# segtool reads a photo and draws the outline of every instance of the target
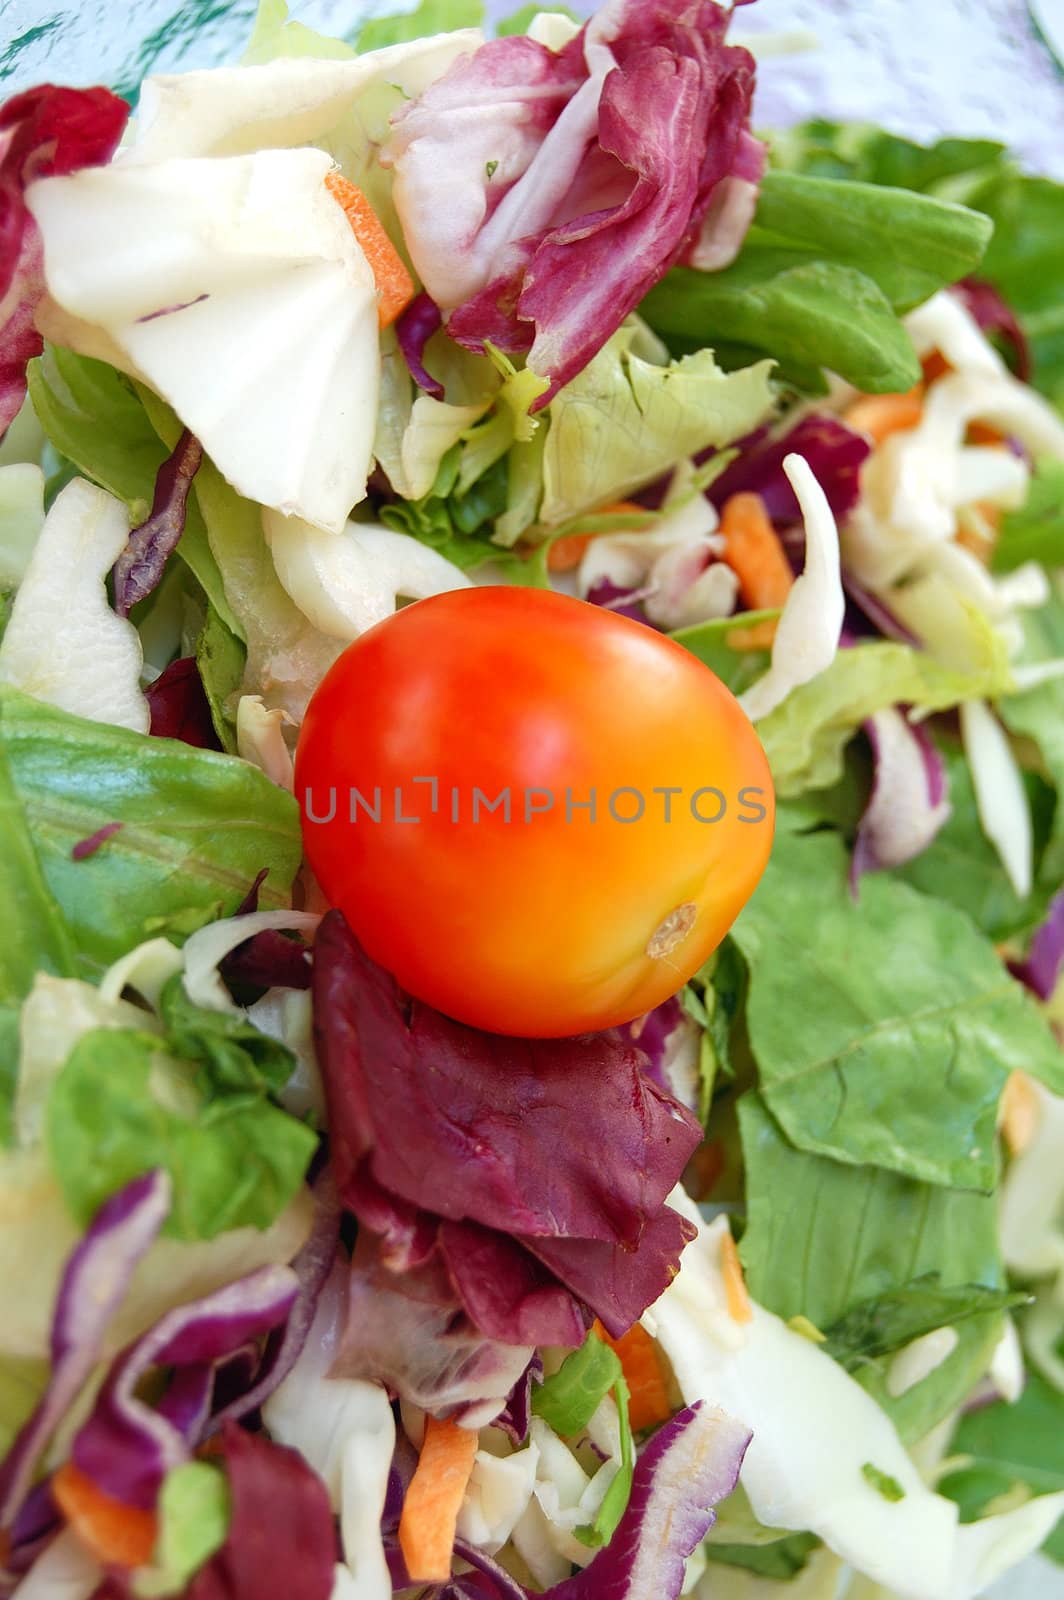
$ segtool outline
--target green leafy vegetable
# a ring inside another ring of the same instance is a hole
[[[904,391],[920,378],[920,366],[898,315],[975,268],[989,239],[990,225],[973,211],[902,190],[774,171],[763,180],[756,218],[736,262],[715,274],[675,267],[641,304],[640,312],[655,330],[679,348],[739,346],[737,360],[764,353],[780,363],[781,375],[799,387],[823,387],[820,369],[834,371],[867,392]]]
[[[351,46],[343,41],[320,34],[298,21],[290,19],[286,0],[259,0],[253,31],[243,58],[243,65],[257,65],[282,57],[307,57],[321,59],[351,59],[355,53]]]
[[[634,1456],[629,1418],[629,1396],[619,1360],[614,1351],[592,1332],[581,1347],[565,1360],[559,1370],[532,1392],[532,1411],[563,1437],[573,1437],[585,1428],[606,1395],[612,1391],[616,1401],[620,1433],[621,1459],[619,1467],[607,1490],[593,1524],[574,1529],[576,1537],[593,1548],[599,1548],[608,1543],[622,1517],[630,1495],[634,1468]]]
[[[768,361],[729,375],[722,372],[707,349],[664,367],[634,353],[641,330],[630,322],[618,331],[580,374],[562,389],[549,408],[550,424],[543,452],[543,499],[539,519],[550,528],[608,502],[620,500],[657,478],[683,460],[711,446],[720,448],[758,427],[773,407]]]
[[[942,1285],[938,1273],[928,1273],[900,1288],[857,1304],[825,1332],[824,1350],[851,1372],[866,1360],[891,1354],[927,1333],[989,1312],[1002,1311],[1027,1302],[1027,1294],[976,1284]]]
[[[1040,754],[1046,771],[1058,793],[1050,838],[1039,868],[1039,885],[1054,895],[1064,877],[1064,679],[1053,679],[1022,693],[1010,695],[1001,700],[998,708],[1005,724],[1012,733],[1030,739]],[[1049,604],[1024,616],[1024,661],[1035,665],[1064,655],[1064,601],[1054,597]]]
[[[905,1498],[905,1490],[896,1479],[877,1468],[869,1462],[862,1465],[862,1475],[885,1499],[893,1503],[899,1502]]]
[[[942,1480],[939,1489],[959,1505],[963,1522],[973,1521],[993,1510],[996,1502],[1027,1489],[1032,1496],[1064,1489],[1064,1397],[1037,1372],[1029,1372],[1022,1396],[1015,1404],[997,1403],[964,1416],[951,1443],[951,1459],[961,1457],[964,1462]],[[1060,1523],[1044,1548],[1057,1562],[1064,1562],[1064,1523]]]
[[[6,1455],[19,1429],[31,1414],[41,1397],[48,1381],[51,1366],[47,1361],[19,1358],[6,1355],[0,1357],[0,1460]]]
[[[1004,969],[993,947],[961,913],[885,875],[866,875],[855,903],[847,884],[848,854],[836,834],[780,835],[760,886],[732,931],[751,969],[746,1021],[765,1099],[792,1142],[806,1151],[963,1189],[993,1189],[997,1174],[995,1134],[998,1101],[1009,1069],[1021,1068],[1064,1091],[1064,1064],[1053,1036],[1028,996]],[[824,1319],[798,1305],[819,1327]]]
[[[242,1016],[198,1007],[188,996],[182,976],[178,973],[164,986],[159,1007],[168,1047],[185,1061],[201,1063],[205,1070],[197,1080],[204,1090],[228,1093],[278,1091],[287,1083],[295,1067],[295,1057],[286,1045],[264,1034]]]
[[[318,1142],[315,1133],[248,1086],[231,1094],[222,1082],[205,1083],[206,1076],[168,1054],[158,1036],[126,1029],[98,1029],[85,1034],[75,1046],[51,1089],[45,1113],[46,1145],[50,1163],[71,1214],[84,1226],[108,1197],[136,1177],[158,1166],[168,1170],[174,1185],[173,1207],[164,1231],[179,1239],[206,1240],[239,1226],[269,1227],[296,1195]]]
[[[160,933],[180,938],[212,919],[233,913],[259,869],[270,869],[262,895],[264,908],[287,904],[287,890],[300,862],[299,818],[294,800],[253,766],[224,755],[78,718],[8,689],[0,691],[0,754],[6,761],[45,882],[88,971],[107,965],[138,943]],[[104,849],[80,861],[72,860],[72,846],[115,820],[123,824]],[[38,905],[37,914],[56,938],[54,910]]]
[[[243,642],[222,617],[213,604],[208,601],[203,624],[196,641],[195,652],[200,677],[210,707],[213,725],[223,747],[232,755],[238,750],[234,721],[227,713],[227,704],[240,688],[243,681],[247,652]]]
[[[867,642],[839,652],[829,668],[791,693],[777,709],[758,724],[758,733],[770,762],[777,794],[786,798],[834,784],[843,773],[843,749],[864,721],[876,711],[901,703],[927,711],[947,709],[969,698],[994,698],[1012,686],[1011,671],[1003,643],[988,623],[972,623],[973,652],[980,652],[968,671],[961,672],[903,644],[884,641]]]
[[[735,695],[740,695],[768,669],[771,656],[767,650],[739,648],[745,630],[779,619],[780,610],[761,610],[703,622],[674,631],[670,636],[701,660]]]
[[[141,1576],[135,1588],[140,1600],[152,1600],[153,1595],[182,1593],[190,1579],[225,1543],[230,1523],[230,1496],[227,1478],[219,1467],[208,1461],[193,1461],[171,1470],[162,1484],[157,1505],[158,1531],[153,1567],[149,1573]]]
[[[584,1430],[603,1399],[615,1386],[622,1373],[620,1361],[614,1351],[593,1333],[589,1333],[583,1345],[566,1358],[557,1372],[532,1390],[532,1411],[562,1437],[571,1438]]]
[[[1028,561],[1034,560],[1048,567],[1064,566],[1064,462],[1047,458],[1037,462],[1026,502],[1022,508],[1005,514],[992,556],[991,565],[996,572],[1008,572]]]
[[[1064,396],[1064,313],[1058,292],[1060,239],[1064,230],[1064,185],[1022,174],[1004,145],[986,140],[947,139],[927,148],[867,124],[843,124],[815,121],[771,138],[771,160],[776,168],[833,178],[847,178],[928,192],[940,198],[961,202],[990,218],[994,231],[978,269],[979,277],[993,283],[1019,317],[1032,351],[1034,384],[1059,403]]]
[[[973,1284],[1001,1291],[1005,1282],[997,1235],[997,1209],[994,1197],[918,1182],[875,1167],[860,1168],[800,1150],[790,1143],[759,1095],[747,1093],[739,1103],[739,1121],[746,1172],[747,1224],[739,1246],[750,1292],[756,1300],[785,1319],[802,1315],[820,1329],[838,1327],[856,1308],[875,1300],[888,1301],[914,1283],[934,1273],[946,1289]],[[900,1397],[889,1396],[878,1360],[870,1355],[854,1368],[854,1375],[889,1412],[906,1441],[918,1439],[964,1399],[985,1369],[1001,1329],[1001,1313],[991,1310],[960,1322],[958,1347],[940,1366]]]
[[[423,0],[412,12],[383,17],[366,22],[357,36],[357,48],[360,53],[423,37],[468,27],[478,27],[483,24],[485,12],[482,0]]]
[[[444,459],[431,494],[419,501],[397,501],[381,508],[380,518],[385,525],[418,538],[463,569],[475,568],[499,554],[491,542],[495,521],[506,510],[508,497],[508,464],[505,457],[496,461],[462,494],[455,487],[462,451],[458,446]]]
[[[811,1555],[821,1544],[814,1534],[799,1533],[764,1544],[721,1544],[710,1540],[703,1547],[707,1559],[713,1562],[744,1569],[764,1578],[785,1581],[795,1576],[805,1568]]]

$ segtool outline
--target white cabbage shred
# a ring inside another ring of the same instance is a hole
[[[102,489],[76,478],[57,497],[41,529],[20,586],[0,646],[0,680],[58,708],[86,718],[145,733],[151,724],[148,704],[139,686],[143,660],[140,639],[134,626],[111,609],[104,584],[107,576],[128,540],[129,526],[125,505]]]

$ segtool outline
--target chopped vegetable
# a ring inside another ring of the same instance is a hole
[[[451,1421],[427,1417],[425,1435],[415,1472],[406,1493],[399,1525],[399,1544],[412,1582],[445,1582],[450,1576],[458,1512],[468,1484],[478,1446],[478,1434]]]
[[[923,408],[923,386],[918,384],[904,394],[866,396],[851,405],[843,415],[847,425],[868,436],[878,446],[895,433],[915,427],[921,419]]]
[[[729,1313],[733,1320],[740,1323],[749,1323],[752,1319],[752,1308],[734,1238],[730,1231],[724,1230],[721,1234],[720,1244],[723,1279]]]
[[[633,1430],[638,1431],[656,1426],[668,1420],[674,1409],[662,1360],[655,1342],[643,1327],[637,1323],[619,1338],[614,1338],[597,1322],[594,1331],[612,1349],[619,1359],[629,1395],[629,1419]]]
[[[150,1562],[157,1535],[157,1519],[154,1512],[130,1506],[102,1492],[92,1479],[72,1461],[67,1461],[54,1475],[51,1481],[52,1494],[62,1513],[82,1541],[102,1563],[129,1568],[140,1566]]]
[[[379,298],[379,324],[382,329],[391,326],[415,298],[415,287],[409,272],[363,191],[335,170],[326,175],[326,187],[341,207],[373,272]]]

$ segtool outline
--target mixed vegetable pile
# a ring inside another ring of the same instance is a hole
[[[242,65],[146,80],[134,112],[106,89],[30,89],[0,109],[0,881],[7,920],[0,969],[0,1594],[27,1600],[528,1600],[883,1600],[970,1600],[1039,1547],[1064,1562],[1064,1009],[1064,328],[1058,296],[1064,189],[1020,172],[996,143],[954,139],[926,149],[872,128],[818,122],[761,139],[750,128],[755,62],[718,0],[610,0],[589,24],[529,6],[486,41],[475,0],[430,0],[347,41],[319,36],[264,0]],[[308,789],[348,781],[372,799],[373,761],[402,749],[440,762],[424,783],[516,776],[586,795],[601,770],[639,796],[698,778],[755,813],[730,822],[550,816],[461,827],[318,827]],[[644,951],[647,879],[668,915]]]

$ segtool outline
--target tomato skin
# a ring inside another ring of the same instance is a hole
[[[767,761],[752,727],[728,689],[693,655],[643,624],[549,591],[502,587],[458,590],[415,603],[360,636],[334,664],[311,700],[296,754],[296,793],[303,810],[305,853],[327,899],[340,908],[365,948],[409,992],[452,1017],[488,1031],[527,1037],[557,1037],[603,1029],[640,1016],[674,993],[714,950],[757,885],[771,848],[775,804]],[[508,789],[511,819],[486,805]],[[595,818],[586,804],[596,790]]]

